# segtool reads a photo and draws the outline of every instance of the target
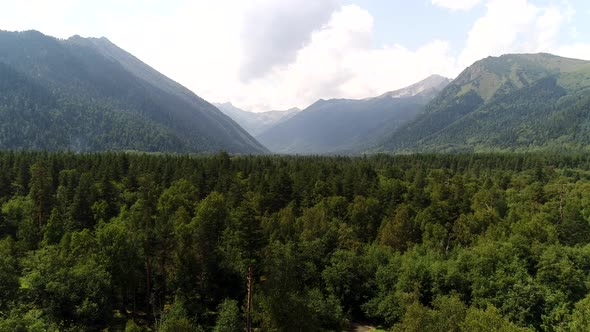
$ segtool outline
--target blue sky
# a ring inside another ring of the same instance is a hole
[[[466,37],[475,21],[480,17],[484,16],[486,11],[486,1],[481,1],[470,10],[450,10],[444,7],[434,5],[428,0],[347,0],[346,4],[355,4],[368,10],[374,18],[375,32],[375,41],[377,46],[387,44],[400,44],[410,48],[416,48],[434,39],[444,39],[450,42],[454,53],[458,53],[465,45]],[[556,1],[546,0],[529,1],[537,6],[560,6],[573,9],[571,16],[559,33],[559,40],[563,43],[590,42],[590,1],[584,0]]]
[[[77,34],[87,37],[104,36],[158,70],[183,84],[205,99],[214,102],[230,101],[244,109],[258,111],[304,107],[321,98],[365,98],[410,85],[432,74],[454,77],[475,61],[487,56],[496,56],[507,53],[544,52],[590,60],[590,1],[584,0],[104,0],[100,1],[88,0],[0,0],[0,30],[23,30],[34,29],[62,39]]]
[[[434,5],[429,1],[423,0],[410,1],[404,0],[359,0],[346,2],[350,4],[355,4],[367,9],[374,17],[376,43],[380,45],[387,44],[401,44],[411,48],[416,48],[434,39],[445,39],[450,41],[452,45],[459,47],[463,45],[467,33],[476,19],[484,14],[485,7],[480,5],[469,11],[453,11]]]

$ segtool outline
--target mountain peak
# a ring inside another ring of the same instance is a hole
[[[214,103],[212,104],[216,106],[217,107],[230,107],[237,108],[230,102],[222,102],[220,103]]]
[[[417,83],[411,85],[407,87],[386,93],[376,98],[399,98],[419,96],[435,94],[445,88],[451,81],[451,80],[445,77],[435,74],[428,77]]]
[[[86,47],[91,47],[103,52],[107,50],[121,49],[113,43],[107,38],[103,36],[99,38],[93,37],[83,37],[79,35],[73,35],[67,39],[63,40],[64,43]]]
[[[492,151],[496,149],[525,151],[533,147],[537,149],[553,149],[567,142],[568,146],[585,146],[587,137],[577,133],[587,124],[581,125],[587,118],[584,114],[588,108],[587,92],[590,87],[590,61],[565,58],[545,53],[531,54],[509,54],[481,59],[466,69],[426,107],[423,114],[390,136],[385,143],[385,150],[420,152],[445,152]]]
[[[582,67],[589,68],[589,62],[581,60],[566,58],[546,53],[535,53],[531,54],[507,54],[496,57],[487,57],[477,61],[472,65],[463,71],[452,84],[460,87],[459,94],[464,94],[472,90],[477,94],[486,102],[496,95],[499,90],[502,93],[527,86],[540,79],[549,76],[555,76],[561,73],[573,73],[579,71]]]
[[[230,102],[226,102],[224,103],[214,103],[215,106],[222,112],[234,120],[247,131],[254,136],[260,134],[275,125],[291,118],[300,111],[298,108],[292,108],[288,110],[275,110],[257,113],[243,110],[235,106]]]
[[[157,152],[211,152],[223,150],[233,153],[266,153],[266,149],[236,123],[222,114],[213,106],[189,90],[150,67],[132,55],[111,43],[105,38],[84,38],[78,35],[65,39],[59,39],[34,31],[22,32],[0,32],[0,95],[5,99],[0,116],[0,121],[5,127],[0,130],[0,148],[9,149],[70,150],[79,151],[130,150]],[[5,128],[28,127],[27,133]],[[20,100],[26,100],[25,106],[21,106]]]

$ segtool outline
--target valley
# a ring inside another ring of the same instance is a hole
[[[310,11],[293,20],[292,9],[266,21],[267,10],[214,32],[215,19],[193,20],[179,28],[171,21],[151,21],[162,32],[115,35],[156,65],[151,66],[106,38],[53,37],[34,30],[0,32],[0,331],[159,331],[163,332],[344,331],[566,332],[590,330],[590,69],[590,62],[543,52],[492,54],[463,67],[457,58],[446,64],[449,43],[438,41],[415,52],[396,44],[365,52],[374,43],[371,17],[357,5],[348,5],[327,23]],[[306,38],[296,38],[304,19],[319,21]],[[228,36],[239,23],[251,25],[236,38]],[[561,20],[562,16],[546,15],[537,25]],[[315,1],[313,10],[341,4]],[[420,53],[440,50],[447,56],[425,57]],[[424,75],[406,87],[398,83]],[[182,44],[186,53],[169,50]],[[185,8],[165,12],[180,16]],[[292,103],[300,108],[272,107]],[[247,39],[259,45],[241,45]],[[203,38],[203,30],[215,38]]]

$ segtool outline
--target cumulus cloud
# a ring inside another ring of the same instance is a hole
[[[453,10],[470,10],[481,2],[481,0],[432,0],[432,4]]]
[[[304,107],[321,98],[365,98],[411,84],[434,73],[453,75],[456,71],[455,61],[450,54],[450,45],[443,41],[433,41],[415,50],[410,50],[398,44],[379,48],[374,47],[374,29],[373,18],[366,10],[354,5],[348,5],[333,14],[329,22],[322,29],[312,33],[309,44],[298,51],[295,59],[291,64],[274,68],[264,79],[243,86],[241,98],[235,99],[234,103],[241,106],[263,109],[269,105],[275,105],[274,108],[287,108],[293,105]]]
[[[373,39],[374,31],[373,17],[361,7],[352,5],[344,6],[333,14],[329,22],[321,29],[313,32],[307,45],[298,51],[292,64],[273,68],[265,77],[264,82],[243,85],[245,92],[235,102],[245,107],[260,102],[254,108],[263,109],[269,105],[286,108],[292,105],[303,107],[320,98],[364,98],[406,86],[432,74],[454,77],[463,69],[477,60],[491,55],[496,56],[507,53],[538,52],[556,52],[559,32],[572,14],[569,6],[537,6],[526,0],[487,0],[485,14],[476,20],[468,33],[464,48],[453,51],[449,42],[444,40],[433,40],[413,50],[398,44],[375,47]],[[574,49],[563,48],[562,52],[578,58],[586,49],[582,43]]]
[[[467,66],[480,59],[489,56],[496,56],[507,53],[517,53],[549,51],[555,44],[558,35],[566,16],[559,7],[538,7],[526,0],[490,0],[487,4],[486,14],[475,22],[469,33],[465,49],[461,53],[459,61],[461,65]]]
[[[257,0],[251,2],[245,13],[241,32],[243,52],[243,61],[240,71],[240,77],[244,82],[263,76],[276,66],[288,64],[295,60],[298,51],[308,43],[313,32],[323,27],[340,5],[338,0]]]

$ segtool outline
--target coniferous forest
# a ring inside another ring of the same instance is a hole
[[[252,268],[252,326],[259,331],[342,331],[351,321],[371,324],[388,331],[584,331],[590,328],[590,155],[495,154],[346,157],[231,157],[223,152],[213,156],[182,156],[112,153],[97,154],[2,152],[0,156],[0,331],[241,331],[246,327],[247,269]]]

